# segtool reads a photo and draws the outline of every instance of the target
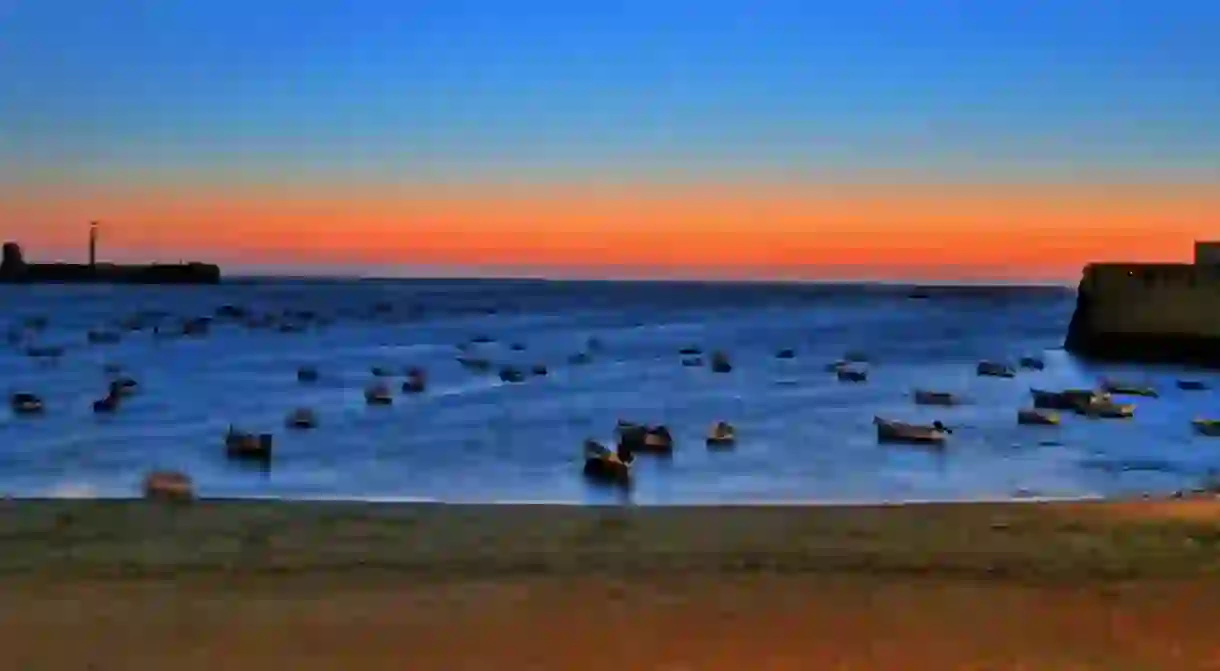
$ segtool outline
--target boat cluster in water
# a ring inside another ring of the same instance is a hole
[[[116,321],[113,328],[87,330],[84,346],[99,346],[121,342],[124,332],[150,331],[155,338],[207,338],[215,321],[241,326],[251,330],[270,329],[285,333],[299,333],[328,326],[334,320],[311,311],[287,310],[277,314],[257,314],[239,306],[224,305],[209,316],[176,319],[163,312],[143,311]],[[1102,380],[1097,389],[1030,390],[1031,404],[1015,411],[1018,425],[1057,426],[1064,412],[1095,419],[1118,419],[1134,417],[1135,404],[1116,400],[1116,396],[1159,397],[1153,387]],[[594,481],[629,487],[637,455],[671,456],[677,447],[670,429],[663,425],[648,425],[620,419],[615,430],[616,443],[614,450],[590,438],[583,443],[583,475]],[[503,382],[515,384],[549,373],[547,366],[540,363],[525,367],[498,365],[480,353],[478,347],[496,340],[489,335],[478,335],[456,345],[455,362],[475,375],[495,372]],[[873,420],[878,443],[903,443],[944,450],[954,429],[939,419],[924,426],[876,416]],[[396,395],[390,379],[402,377],[399,391],[405,395],[424,394],[428,389],[428,372],[417,366],[398,370],[375,365],[363,395],[368,406],[392,406]],[[274,458],[275,435],[268,433],[252,433],[231,425],[223,437],[223,455],[228,459],[269,464]],[[36,345],[37,335],[48,327],[48,318],[38,316],[9,328],[7,341],[33,359],[53,363],[65,355],[68,347]],[[140,384],[114,364],[104,366],[108,381],[104,395],[93,402],[93,412],[106,415],[120,411],[125,399],[136,393]],[[180,472],[156,471],[145,476],[144,495],[155,498],[183,499],[195,496],[189,475]],[[862,384],[870,381],[872,365],[866,352],[851,351],[824,368],[844,384]],[[706,355],[701,346],[691,345],[677,350],[682,367],[704,367],[714,374],[731,374],[735,368],[727,352],[716,350]],[[1040,357],[1026,356],[1013,364],[997,361],[980,361],[975,368],[978,376],[1015,379],[1020,371],[1044,370],[1045,363]],[[32,418],[47,412],[42,397],[30,390],[13,390],[8,403],[13,414]],[[706,449],[731,450],[738,441],[737,429],[727,421],[718,421],[707,430]],[[910,394],[915,404],[949,408],[967,402],[953,393],[917,388]],[[313,408],[301,407],[287,411],[284,428],[298,431],[317,428],[322,420]],[[567,357],[570,366],[591,363],[604,346],[597,338],[589,338],[584,349]],[[1220,419],[1195,419],[1192,427],[1201,435],[1220,436]],[[320,381],[325,372],[307,365],[294,371],[298,382],[307,385]],[[1199,380],[1177,380],[1179,390],[1204,391],[1208,386]],[[388,302],[375,304],[367,316],[385,316],[395,311]],[[793,348],[775,351],[777,359],[793,359],[798,355]],[[511,351],[525,351],[524,343],[511,343]]]
[[[1030,388],[1031,406],[1016,409],[1017,424],[1033,426],[1059,426],[1064,412],[1092,419],[1125,419],[1134,417],[1136,404],[1117,400],[1121,396],[1158,398],[1159,394],[1154,387],[1103,379],[1096,389],[1068,389],[1055,391]],[[587,441],[585,447],[585,474],[590,477],[625,485],[630,483],[632,465],[636,453],[672,455],[673,445],[666,428],[643,427],[620,421],[618,429],[618,448],[613,451],[594,441]],[[946,447],[953,430],[940,419],[928,424],[916,424],[875,416],[873,422],[879,443],[916,445],[939,449]],[[1043,370],[1046,362],[1038,357],[1020,357],[1016,366],[998,361],[980,361],[976,367],[977,376],[1015,379],[1019,370]],[[843,383],[863,383],[869,379],[868,357],[863,353],[849,352],[842,359],[826,366]],[[950,407],[966,404],[966,399],[949,392],[915,388],[910,396],[916,405]],[[736,433],[731,425],[720,421],[709,432],[707,443],[709,447],[723,447],[736,443]],[[1191,422],[1196,433],[1206,436],[1220,437],[1220,419],[1195,419]],[[1183,391],[1203,391],[1209,388],[1203,381],[1182,379],[1175,383]],[[652,443],[642,442],[659,429],[664,435]],[[777,353],[778,358],[794,358],[794,350],[786,349]],[[697,347],[682,350],[683,356],[697,354]],[[685,358],[683,364],[698,365]]]

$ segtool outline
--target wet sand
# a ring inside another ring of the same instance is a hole
[[[262,669],[273,663],[294,669],[917,669],[1220,669],[1220,644],[1213,612],[1220,599],[1220,502],[1199,500],[1165,502],[925,505],[900,507],[606,508],[203,502],[178,507],[135,502],[0,502],[0,646],[13,669]]]

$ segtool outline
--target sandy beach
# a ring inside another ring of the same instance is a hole
[[[0,504],[0,644],[13,669],[245,669],[277,664],[294,669],[1015,669],[1220,669],[1213,610],[1220,596],[1220,504],[1212,500],[1089,503],[981,504],[846,507],[731,507],[656,508],[237,502],[160,505],[137,501],[6,501]]]

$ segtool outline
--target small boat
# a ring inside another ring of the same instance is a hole
[[[536,364],[531,367],[531,373],[535,376],[547,376],[549,373],[548,367],[543,364]]]
[[[290,412],[285,421],[286,428],[299,429],[312,429],[317,427],[318,423],[318,418],[316,413],[312,410],[308,408],[299,408]]]
[[[906,443],[942,446],[952,431],[938,420],[931,425],[917,425],[874,417],[874,423],[877,428],[878,441],[884,443]]]
[[[732,371],[733,367],[728,357],[727,353],[720,351],[716,351],[711,355],[710,362],[710,368],[713,373],[728,373]]]
[[[412,368],[407,371],[407,377],[402,386],[403,393],[421,393],[425,391],[427,386],[427,379],[426,374],[421,368]]]
[[[862,369],[844,367],[836,370],[836,376],[839,381],[846,382],[851,382],[855,383],[866,382],[868,375],[866,370]]]
[[[674,449],[674,441],[667,427],[663,425],[659,425],[647,429],[643,437],[643,451],[653,453],[665,454],[672,453]]]
[[[1058,413],[1052,410],[1036,408],[1027,408],[1018,410],[1017,417],[1018,424],[1025,425],[1031,425],[1052,426],[1060,424],[1060,417]]]
[[[379,383],[368,387],[364,391],[364,396],[367,404],[380,406],[391,405],[393,402],[393,396],[387,386]]]
[[[920,405],[947,406],[952,406],[960,404],[961,400],[953,394],[948,392],[941,392],[926,390],[916,389],[913,394],[915,404]]]
[[[705,364],[703,358],[698,356],[690,356],[688,357],[684,357],[681,361],[681,365],[684,367],[701,367]]]
[[[1195,432],[1201,435],[1211,437],[1220,437],[1220,420],[1214,419],[1196,419],[1191,422]]]
[[[626,433],[641,431],[641,432],[647,429],[647,425],[642,424],[621,419],[616,420],[615,434],[620,436]]]
[[[697,356],[703,353],[701,348],[696,346],[688,346],[682,348],[678,351],[679,355],[686,356]]]
[[[1030,388],[1030,392],[1033,399],[1034,408],[1071,411],[1079,411],[1097,399],[1108,399],[1109,395],[1090,389],[1070,389],[1059,391],[1050,391]]]
[[[94,401],[92,406],[95,414],[111,414],[118,410],[121,400],[121,396],[115,393],[113,387],[110,392],[104,398]]]
[[[525,374],[519,369],[512,367],[505,367],[499,371],[499,377],[503,382],[512,383],[522,383],[525,379]]]
[[[1076,410],[1080,414],[1094,418],[1124,419],[1133,417],[1135,409],[1134,404],[1126,404],[1118,403],[1107,397],[1096,397]]]
[[[239,431],[230,425],[225,437],[226,456],[232,459],[265,461],[271,458],[273,438],[271,434],[256,434]]]
[[[183,473],[174,471],[154,471],[147,474],[143,480],[142,487],[144,498],[151,500],[174,501],[189,501],[195,498],[193,484],[191,478]]]
[[[736,443],[735,428],[730,424],[723,421],[719,421],[712,426],[706,439],[706,443],[708,447],[731,447]]]
[[[87,334],[87,341],[91,344],[116,344],[120,342],[121,336],[116,332],[96,330],[90,330]]]
[[[1016,372],[1012,367],[1000,362],[990,361],[982,361],[977,364],[976,369],[977,375],[982,376],[1010,378],[1015,377]]]
[[[297,370],[297,381],[304,383],[312,383],[318,381],[319,377],[319,373],[317,369],[313,367],[302,367]]]
[[[1201,391],[1209,389],[1209,387],[1207,383],[1201,380],[1187,379],[1180,379],[1175,382],[1178,389],[1186,391]]]
[[[1107,379],[1102,381],[1100,386],[1103,391],[1110,394],[1118,395],[1137,396],[1155,398],[1159,396],[1158,392],[1153,387],[1137,385]]]
[[[181,325],[181,334],[185,336],[204,336],[209,333],[212,320],[210,317],[199,317],[184,321]]]
[[[10,400],[10,406],[14,414],[23,415],[35,415],[42,414],[45,409],[42,399],[34,394],[25,392],[19,392],[11,395]]]
[[[1020,368],[1028,370],[1042,370],[1045,368],[1045,364],[1044,360],[1038,357],[1028,356],[1024,356],[1019,359],[1018,364]]]
[[[128,397],[134,394],[139,385],[135,379],[127,376],[117,376],[109,384],[109,390],[110,394],[121,397]]]
[[[795,350],[790,348],[780,349],[776,354],[776,358],[781,359],[791,359],[795,358],[796,354]]]
[[[672,455],[674,448],[674,441],[667,427],[663,425],[651,426],[632,423],[620,420],[616,429],[619,445],[630,452],[635,453],[644,453],[664,455]]]
[[[463,367],[476,372],[486,372],[491,369],[491,362],[483,358],[460,356],[456,360]]]
[[[588,479],[624,486],[629,485],[631,481],[631,465],[634,459],[630,457],[626,460],[620,459],[618,455],[604,446],[592,440],[586,440],[584,444],[584,459],[583,473]]]

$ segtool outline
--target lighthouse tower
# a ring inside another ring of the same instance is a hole
[[[90,222],[89,245],[88,251],[89,267],[95,267],[97,262],[96,251],[97,253],[98,226],[98,222],[94,221]]]

